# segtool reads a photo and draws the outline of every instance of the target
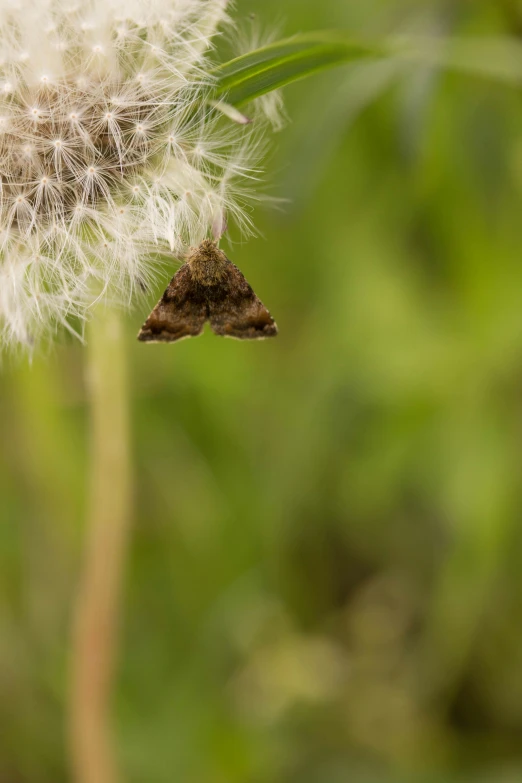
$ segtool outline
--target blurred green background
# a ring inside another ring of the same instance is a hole
[[[124,781],[131,783],[487,783],[522,782],[522,97],[518,89],[430,68],[382,65],[350,66],[293,85],[285,93],[290,123],[275,138],[275,151],[267,161],[269,193],[289,201],[276,210],[257,208],[255,218],[262,236],[228,250],[276,318],[281,331],[278,340],[249,345],[205,336],[173,346],[142,346],[134,338],[146,312],[137,309],[126,318],[133,396],[134,526],[125,585],[123,622],[114,719]],[[32,361],[5,359],[0,370],[0,783],[60,783],[68,780],[65,732],[71,607],[81,561],[88,467],[88,414],[81,344],[67,341]],[[522,34],[522,5],[514,0],[427,2],[400,0],[238,0],[237,19],[246,26],[255,12],[262,27],[283,33],[341,27],[369,37],[396,32],[472,35]],[[149,298],[153,305],[169,273]]]

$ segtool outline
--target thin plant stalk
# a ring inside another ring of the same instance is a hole
[[[117,311],[107,310],[98,313],[89,326],[87,377],[91,411],[91,474],[84,561],[80,576],[73,621],[74,625],[71,668],[70,745],[72,770],[74,783],[115,783],[119,779],[111,723],[111,703],[116,657],[124,565],[131,518],[131,475],[129,451],[129,412],[127,366],[121,319]]]

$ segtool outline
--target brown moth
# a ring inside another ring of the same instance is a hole
[[[215,334],[238,339],[260,339],[277,335],[277,325],[241,272],[211,240],[204,240],[198,247],[191,250],[185,262],[173,277],[161,299],[150,314],[138,335],[138,340],[145,342],[174,342],[182,338],[200,335],[207,320]]]

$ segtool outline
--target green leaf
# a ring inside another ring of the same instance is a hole
[[[213,76],[217,79],[218,85],[216,93],[217,97],[226,96],[227,103],[239,106],[268,92],[321,70],[348,62],[385,54],[386,50],[378,46],[351,39],[345,34],[334,32],[320,32],[295,36],[266,46],[237,58],[214,69]]]
[[[460,38],[422,37],[388,37],[376,42],[357,40],[345,32],[324,31],[299,35],[265,46],[215,68],[212,72],[217,84],[214,96],[220,105],[220,109],[230,116],[234,107],[240,106],[266,93],[321,70],[348,63],[375,58],[410,62],[412,66],[439,67],[475,76],[518,85],[522,83],[522,47],[518,41],[508,38],[464,37]]]

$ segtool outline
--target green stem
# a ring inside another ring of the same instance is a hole
[[[71,675],[70,735],[73,778],[76,783],[114,783],[118,778],[111,724],[111,695],[115,663],[124,564],[131,512],[131,485],[129,449],[129,414],[127,368],[122,326],[118,312],[100,311],[89,327],[87,382],[91,406],[91,477],[84,560],[75,609]]]

